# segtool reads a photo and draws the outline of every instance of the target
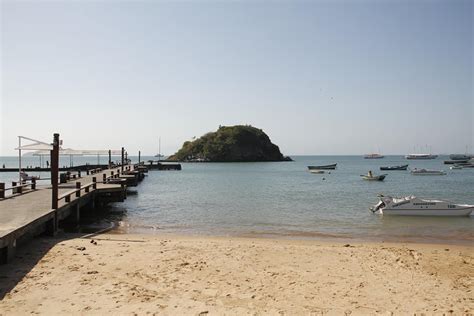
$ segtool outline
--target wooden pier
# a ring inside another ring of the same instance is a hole
[[[57,172],[51,172],[52,180],[50,185],[40,186],[34,181],[27,184],[20,183],[8,188],[0,182],[0,263],[6,263],[13,257],[16,248],[28,239],[41,234],[55,235],[64,223],[79,223],[82,212],[92,212],[111,202],[120,202],[126,199],[126,186],[135,186],[143,179],[146,168],[142,165],[122,165],[103,170],[99,168],[92,169],[69,178],[65,183],[59,183],[57,160],[53,159],[55,154],[57,158],[57,151],[52,150],[52,168]]]

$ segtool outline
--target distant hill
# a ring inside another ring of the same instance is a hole
[[[186,141],[178,152],[168,158],[171,161],[197,161],[220,162],[248,162],[271,161],[291,161],[291,158],[283,156],[277,145],[273,144],[267,134],[260,129],[247,125],[237,125],[235,126],[220,126],[217,131],[208,133],[193,141]]]

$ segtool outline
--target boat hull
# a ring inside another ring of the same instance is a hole
[[[308,169],[311,170],[332,170],[336,169],[337,163],[335,164],[328,165],[314,166],[308,166]]]
[[[386,175],[375,176],[371,177],[362,175],[361,177],[365,180],[370,181],[383,181],[385,179]]]
[[[440,216],[444,217],[459,216],[469,216],[474,209],[474,207],[466,207],[468,208],[452,209],[382,209],[382,215],[405,216]]]
[[[395,171],[399,170],[406,171],[408,167],[408,165],[403,165],[403,166],[387,167],[380,167],[380,170],[387,171]]]

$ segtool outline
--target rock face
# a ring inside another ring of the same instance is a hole
[[[195,140],[185,142],[180,150],[167,159],[174,161],[197,161],[220,162],[246,162],[269,161],[291,161],[290,157],[284,157],[280,151],[278,146],[272,143],[269,137],[260,129],[246,125],[238,125],[234,126],[220,126],[216,132],[210,132]]]

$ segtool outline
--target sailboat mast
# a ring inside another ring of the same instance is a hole
[[[161,137],[159,137],[159,146],[158,159],[160,162],[161,158]]]

